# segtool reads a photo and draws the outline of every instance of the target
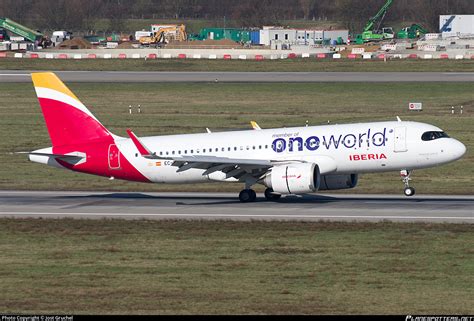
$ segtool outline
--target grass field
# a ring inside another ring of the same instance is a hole
[[[381,83],[375,84],[353,83],[344,84],[328,83],[300,84],[138,84],[73,84],[68,85],[102,122],[116,135],[126,136],[125,129],[130,127],[140,136],[204,132],[207,126],[214,131],[250,128],[249,121],[256,120],[263,128],[301,126],[308,120],[310,125],[333,123],[359,122],[395,119],[397,115],[406,120],[422,121],[440,126],[451,136],[461,140],[468,147],[468,153],[464,158],[454,163],[438,168],[415,171],[413,183],[419,193],[471,194],[474,190],[474,156],[469,151],[474,148],[473,119],[474,96],[472,83]],[[0,134],[2,138],[0,142],[0,189],[144,191],[237,191],[241,189],[241,184],[158,185],[118,181],[60,170],[28,162],[25,155],[11,155],[10,152],[27,151],[50,146],[49,138],[32,85],[1,83],[0,88]],[[401,193],[402,185],[397,173],[361,175],[359,187],[349,192],[372,193]],[[407,107],[409,101],[422,101],[426,110],[418,113],[409,112]],[[129,115],[127,106],[141,104],[143,113]],[[455,115],[450,115],[452,106],[464,105],[464,114],[460,116],[458,107]]]
[[[26,220],[0,219],[0,226],[0,310],[4,313],[54,313],[214,314],[248,313],[257,314],[474,314],[472,303],[474,274],[473,248],[474,236],[471,225],[364,223],[354,224],[344,223],[218,222],[87,220]]]
[[[391,60],[386,62],[374,60],[362,60],[352,61],[344,59],[339,61],[327,59],[323,60],[311,59],[294,59],[257,61],[247,60],[228,60],[164,59],[151,60],[135,59],[109,59],[87,60],[65,60],[31,59],[0,58],[0,70],[68,70],[72,71],[76,70],[133,71],[239,71],[243,72],[254,71],[267,72],[271,71],[288,72],[354,72],[361,71],[384,72],[414,72],[418,71],[433,72],[474,72],[474,60]]]

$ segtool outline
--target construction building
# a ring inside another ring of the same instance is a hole
[[[349,30],[315,30],[293,29],[287,29],[276,27],[272,27],[264,26],[259,32],[259,44],[269,46],[276,47],[281,44],[294,45],[311,45],[326,44],[326,45],[339,43],[347,43],[349,35]]]
[[[440,15],[439,20],[440,33],[460,36],[467,35],[474,35],[474,15]]]

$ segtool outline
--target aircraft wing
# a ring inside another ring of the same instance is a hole
[[[127,130],[127,132],[140,153],[142,157],[149,159],[173,160],[172,166],[178,167],[177,172],[182,172],[194,168],[206,170],[202,175],[208,175],[214,172],[219,171],[224,172],[227,178],[232,178],[241,179],[245,176],[251,176],[255,179],[259,178],[267,172],[269,168],[280,162],[276,161],[256,159],[245,159],[198,155],[169,157],[167,156],[157,156],[156,153],[152,152],[145,146],[141,142],[132,131]]]

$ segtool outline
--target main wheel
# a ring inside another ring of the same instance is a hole
[[[239,194],[239,200],[242,202],[252,202],[256,200],[256,193],[254,190],[250,189],[243,189]]]
[[[411,187],[408,187],[404,189],[404,194],[409,197],[410,196],[416,195],[415,194],[415,189]]]
[[[265,197],[268,201],[273,201],[277,200],[281,198],[281,194],[276,194],[272,192],[274,192],[272,188],[267,188],[264,193]]]

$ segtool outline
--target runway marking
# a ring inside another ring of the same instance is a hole
[[[100,216],[137,217],[154,217],[152,216],[161,217],[185,217],[194,218],[205,217],[228,218],[273,218],[275,219],[280,218],[299,219],[322,218],[365,219],[391,219],[395,220],[410,219],[457,220],[474,220],[474,217],[458,217],[460,216],[446,217],[420,216],[380,216],[358,215],[351,216],[349,215],[280,215],[258,214],[190,214],[180,213],[176,214],[166,213],[157,214],[151,213],[71,213],[59,212],[55,213],[37,212],[0,212],[0,215],[27,215],[62,216]]]
[[[30,76],[30,74],[0,74],[0,76]]]

